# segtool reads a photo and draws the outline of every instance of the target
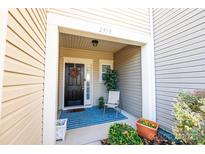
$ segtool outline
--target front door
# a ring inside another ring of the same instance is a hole
[[[66,63],[65,66],[65,85],[64,102],[64,107],[69,107],[73,106],[84,105],[84,64],[78,64],[70,63]]]

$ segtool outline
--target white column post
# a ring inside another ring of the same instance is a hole
[[[153,31],[152,11],[152,9],[150,9],[150,10],[150,38],[148,42],[141,48],[141,56],[142,74],[142,103],[143,101],[142,108],[142,115],[143,117],[151,120],[156,121],[156,109],[155,82],[155,71],[154,52]]]
[[[58,49],[59,51],[58,45],[59,37],[58,26],[49,24],[49,20],[53,20],[48,17],[47,33],[46,44],[46,49],[45,70],[45,76],[44,95],[44,99],[43,120],[43,144],[55,144],[56,139],[55,135],[56,129],[57,109],[57,102],[58,82]]]

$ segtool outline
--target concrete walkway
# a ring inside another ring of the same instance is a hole
[[[132,125],[136,129],[135,122],[137,119],[137,118],[124,111],[121,112],[129,119],[107,123],[96,125],[85,127],[74,129],[69,130],[66,132],[66,136],[64,141],[57,141],[56,144],[59,145],[101,145],[100,140],[104,139],[108,137],[108,133],[109,127],[113,124],[117,122],[120,123],[126,123]]]

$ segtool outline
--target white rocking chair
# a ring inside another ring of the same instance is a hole
[[[119,109],[118,105],[119,106],[120,101],[119,100],[120,96],[120,92],[118,91],[109,91],[109,94],[107,103],[104,104],[104,111],[103,115],[104,117],[106,106],[108,108],[112,108],[116,110],[116,118],[118,115]]]

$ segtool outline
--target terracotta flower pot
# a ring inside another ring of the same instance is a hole
[[[157,129],[158,131],[159,124],[155,122],[142,118],[140,118],[136,123],[137,128],[137,132],[140,136],[145,138],[149,140],[153,140],[154,138],[157,134]],[[146,121],[153,125],[155,128],[150,127],[145,125],[140,122],[145,121]]]

